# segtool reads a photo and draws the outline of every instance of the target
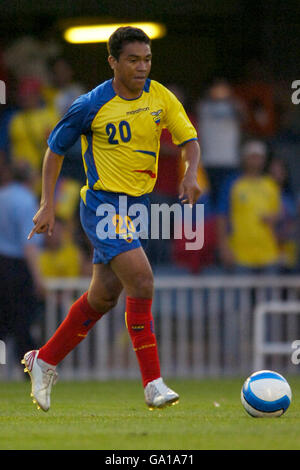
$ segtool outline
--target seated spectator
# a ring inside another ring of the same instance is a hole
[[[180,149],[173,144],[171,135],[167,129],[164,129],[161,135],[157,179],[154,191],[154,200],[171,204],[178,200],[179,175],[179,171]]]
[[[240,163],[239,150],[241,134],[241,124],[243,117],[242,107],[235,97],[231,85],[224,79],[216,79],[211,84],[206,92],[204,98],[200,100],[197,106],[197,112],[198,132],[200,141],[202,157],[202,163],[208,174],[211,186],[211,197],[214,203],[216,202],[218,190],[223,179],[229,175],[235,173],[238,168]]]
[[[53,95],[53,99],[54,105],[59,116],[63,116],[66,112],[70,106],[77,97],[85,92],[84,87],[79,83],[74,80],[74,73],[72,67],[67,60],[63,57],[59,57],[53,62],[51,71],[53,79],[52,80],[54,92]]]
[[[74,179],[61,176],[58,180],[55,189],[55,206],[56,214],[60,217],[66,221],[72,222],[77,213],[75,212],[77,211],[80,198],[80,183]]]
[[[157,181],[154,190],[149,197],[152,204],[167,204],[170,206],[175,203],[179,203],[179,186],[184,174],[185,169],[183,161],[180,156],[180,148],[173,143],[171,135],[167,129],[163,129],[160,140],[160,149],[158,163]],[[169,266],[171,262],[171,258],[174,222],[172,214],[171,217],[171,230],[170,239],[164,239],[159,233],[159,240],[149,239],[147,247],[147,254],[152,264],[155,268],[162,265]],[[168,88],[177,98],[184,105],[186,101],[184,89],[180,86],[176,84],[169,84]],[[203,175],[202,167],[199,166],[198,175],[202,186]],[[190,112],[187,115],[196,128],[195,119]]]
[[[231,269],[235,273],[274,273],[279,271],[279,259],[280,255],[278,242],[275,229],[280,215],[280,192],[278,186],[270,176],[263,174],[266,162],[266,146],[260,141],[248,141],[242,149],[242,165],[241,174],[228,183],[224,184],[220,194],[218,208],[218,240],[220,260],[224,267]]]
[[[18,361],[22,358],[25,352],[37,348],[31,332],[31,326],[35,319],[39,304],[44,295],[44,286],[40,272],[38,260],[39,252],[39,246],[43,236],[27,239],[33,224],[32,220],[38,208],[37,202],[32,190],[33,181],[31,168],[24,162],[16,164],[12,167],[2,161],[0,165],[0,228],[0,275],[1,279],[0,288],[0,337],[3,341],[8,337],[12,337],[15,341],[16,354]]]
[[[184,229],[184,225],[182,225],[182,238],[172,240],[172,260],[176,267],[186,268],[191,274],[197,274],[201,272],[206,268],[213,267],[216,263],[217,234],[216,231],[216,219],[208,190],[202,194],[196,204],[204,204],[204,219],[200,223],[205,225],[197,228],[204,231],[204,244],[201,249],[189,250],[185,247],[187,243],[193,243],[193,240],[188,240],[185,235]],[[192,217],[193,231],[197,231],[195,216],[196,209],[194,205]]]
[[[235,87],[235,92],[239,98],[245,105],[245,119],[243,125],[243,130],[248,136],[252,136],[256,138],[266,138],[271,137],[275,134],[277,127],[277,120],[274,89],[272,81],[267,78],[267,73],[262,63],[256,59],[252,59],[246,66],[246,73],[243,82]]]
[[[160,149],[158,163],[157,181],[153,192],[151,195],[152,201],[171,204],[178,201],[179,185],[183,175],[183,163],[180,156],[180,148],[173,143],[171,134],[167,129],[163,129],[160,140]],[[167,87],[177,98],[186,107],[186,96],[182,87],[176,84],[169,84]],[[189,119],[196,128],[195,118],[189,112],[188,115]]]
[[[71,65],[69,63],[64,57],[59,57],[52,61],[50,75],[52,78],[51,82],[52,90],[51,102],[59,116],[62,117],[77,97],[85,92],[84,87],[74,79],[74,72]],[[82,185],[85,184],[86,177],[82,163],[81,142],[80,137],[66,153],[60,175],[80,182]]]
[[[3,55],[4,63],[7,69],[12,76],[19,81],[27,77],[34,77],[45,85],[48,83],[49,76],[47,64],[51,57],[57,56],[60,46],[50,39],[48,35],[45,36],[45,41],[39,39],[35,36],[31,36],[27,34],[24,36],[17,35],[16,39],[5,48]]]
[[[280,190],[281,205],[279,219],[275,227],[280,251],[280,264],[283,272],[293,272],[296,270],[298,262],[297,227],[297,205],[288,184],[288,173],[287,166],[283,159],[274,156],[269,165],[269,174],[279,186]]]
[[[56,217],[55,225],[52,236],[46,235],[44,248],[41,252],[39,259],[42,276],[46,278],[55,277],[79,277],[82,273],[82,266],[83,258],[80,250],[76,244],[74,243],[72,235],[68,229],[68,226],[62,218]]]
[[[18,102],[20,109],[12,116],[9,126],[9,133],[11,148],[11,154],[13,161],[26,161],[36,173],[40,174],[41,170],[43,156],[47,147],[47,139],[49,134],[58,121],[59,117],[53,108],[44,105],[41,92],[41,82],[32,78],[27,78],[20,81],[18,92]]]
[[[0,115],[0,151],[4,156],[5,154],[5,159],[8,163],[10,160],[11,145],[9,131],[10,122],[13,116],[17,110],[12,106],[5,106],[5,109],[3,109]]]

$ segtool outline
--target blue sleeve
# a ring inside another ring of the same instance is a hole
[[[47,142],[51,150],[58,155],[64,155],[69,148],[74,145],[76,141],[80,136],[88,131],[91,121],[89,114],[89,94],[85,94],[76,99],[70,107],[67,112],[54,128],[49,137]]]

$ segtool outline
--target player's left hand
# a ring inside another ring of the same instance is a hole
[[[188,203],[192,208],[192,205],[196,203],[199,198],[201,194],[201,190],[198,184],[196,176],[186,173],[184,177],[181,182],[179,189],[179,200],[180,198],[182,204]]]

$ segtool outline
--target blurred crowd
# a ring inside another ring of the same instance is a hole
[[[300,111],[291,101],[290,86],[267,79],[263,64],[253,60],[248,67],[248,72],[240,83],[234,83],[223,77],[215,77],[209,82],[196,101],[187,107],[189,116],[197,130],[201,149],[201,162],[198,172],[198,181],[203,193],[198,202],[204,204],[204,244],[202,250],[186,250],[186,239],[164,241],[163,257],[157,242],[151,254],[158,272],[166,271],[165,266],[159,266],[162,259],[175,272],[202,274],[291,274],[299,272],[299,262],[300,164],[299,160],[300,148]],[[178,200],[178,186],[184,170],[180,157],[180,150],[173,145],[169,133],[164,130],[161,141],[158,180],[153,197],[155,201],[174,203]],[[170,88],[184,104],[189,103],[184,90],[172,84]],[[193,225],[194,232],[202,228]],[[193,221],[197,225],[194,208]]]
[[[188,90],[174,83],[167,85],[183,104],[198,133],[202,156],[198,171],[198,179],[202,192],[198,203],[204,204],[204,220],[197,220],[194,207],[191,220],[194,233],[204,229],[204,244],[201,250],[187,250],[188,237],[183,228],[183,237],[177,239],[173,236],[182,220],[174,216],[170,240],[149,240],[147,252],[155,273],[174,274],[239,274],[243,273],[282,274],[299,272],[300,144],[300,108],[292,104],[287,86],[267,79],[261,63],[253,62],[242,82],[232,83],[225,77],[214,77],[204,89],[199,89],[199,97],[191,103]],[[29,327],[40,302],[44,301],[45,279],[90,276],[92,268],[92,250],[79,222],[79,189],[85,182],[79,140],[66,154],[55,193],[56,221],[53,236],[37,235],[28,241],[27,236],[32,228],[32,219],[38,207],[41,189],[41,170],[49,133],[74,100],[87,90],[87,85],[77,81],[71,64],[50,45],[46,51],[36,40],[29,38],[16,42],[0,56],[0,79],[6,83],[7,104],[0,107],[0,235],[1,307],[0,338],[5,338],[10,331],[15,335],[19,357],[24,351],[35,348]],[[157,183],[151,197],[153,203],[178,204],[179,185],[185,170],[179,148],[174,145],[168,130],[162,132]]]
[[[299,248],[298,244],[300,195],[300,166],[298,155],[300,148],[300,113],[288,96],[283,94],[281,84],[267,79],[262,65],[256,61],[248,65],[248,72],[240,83],[232,83],[224,77],[214,77],[204,89],[199,89],[199,97],[191,103],[187,90],[177,84],[167,85],[184,105],[192,122],[197,129],[202,153],[198,176],[202,194],[198,202],[204,205],[204,220],[201,227],[196,226],[199,221],[193,216],[193,231],[201,230],[204,222],[204,244],[202,250],[186,250],[187,239],[149,240],[148,255],[156,272],[175,273],[295,273],[299,271]],[[47,144],[47,137],[57,122],[76,98],[87,90],[87,86],[77,81],[71,64],[49,45],[46,52],[39,49],[40,45],[32,39],[28,38],[14,44],[0,56],[0,75],[7,85],[7,105],[0,108],[0,197],[6,197],[7,188],[21,186],[34,196],[37,205],[40,196],[42,163]],[[78,211],[80,186],[85,183],[79,140],[66,154],[56,190],[56,223],[53,236],[34,236],[32,245],[36,244],[38,248],[29,261],[37,291],[41,291],[41,279],[52,277],[68,277],[89,276],[91,272],[91,247],[80,226]],[[179,184],[184,173],[184,166],[180,157],[180,149],[174,145],[168,131],[164,129],[161,139],[158,178],[152,197],[153,203],[178,203]],[[17,250],[8,247],[3,235],[5,226],[17,222],[3,215],[0,219],[0,256],[16,256]],[[17,241],[24,258],[27,239]],[[173,219],[173,235],[180,220]],[[21,173],[25,175],[22,180],[18,177]]]

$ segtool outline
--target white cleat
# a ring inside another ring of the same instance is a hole
[[[28,372],[30,376],[32,385],[31,396],[34,404],[36,404],[38,409],[42,409],[45,412],[49,410],[50,406],[50,395],[52,386],[56,383],[58,375],[55,370],[55,366],[52,366],[43,361],[38,358],[38,350],[34,350],[26,353],[21,363],[25,365],[24,372]]]
[[[175,392],[166,386],[161,377],[152,381],[147,384],[144,390],[146,404],[147,404],[150,410],[157,408],[163,408],[163,407],[177,404],[179,401],[179,395]]]

